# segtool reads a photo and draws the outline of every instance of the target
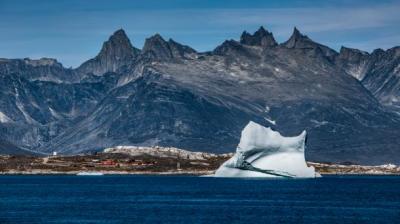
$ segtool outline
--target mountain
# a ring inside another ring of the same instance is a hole
[[[105,78],[111,75],[105,74],[104,81],[72,83],[68,81],[62,82],[46,81],[51,78],[37,80],[32,74],[32,81],[16,73],[7,74],[2,73],[0,80],[0,114],[2,118],[0,121],[0,139],[13,144],[18,147],[33,150],[41,147],[48,143],[50,139],[60,134],[63,130],[89,114],[92,109],[100,102],[112,82]]]
[[[42,58],[37,60],[33,60],[28,58],[22,59],[8,59],[0,58],[0,73],[2,77],[9,76],[14,76],[25,79],[30,82],[39,81],[46,81],[58,83],[68,82],[79,82],[80,76],[73,70],[64,68],[56,59],[46,58]]]
[[[140,50],[133,47],[131,43],[124,30],[120,29],[115,32],[109,39],[108,41],[104,42],[101,50],[99,54],[94,58],[82,64],[77,70],[80,73],[84,74],[88,73],[96,75],[101,75],[108,72],[116,72],[123,67],[128,65],[140,54]]]
[[[155,60],[164,60],[179,59],[187,57],[190,57],[190,54],[195,54],[196,52],[195,50],[185,45],[180,44],[171,39],[167,42],[158,34],[146,39],[143,49],[143,55]]]
[[[337,58],[337,64],[348,73],[361,81],[364,86],[384,105],[400,113],[400,47],[395,47],[385,51],[381,49],[374,50],[371,54],[354,49],[342,47],[339,55]]]
[[[118,30],[104,44],[99,54],[76,69],[65,69],[58,63],[37,63],[54,72],[42,73],[40,69],[29,70],[19,59],[5,59],[0,62],[0,103],[0,111],[3,116],[0,120],[1,140],[20,148],[47,153],[54,151],[66,154],[94,151],[118,145],[171,146],[195,151],[216,152],[233,152],[239,140],[241,130],[250,120],[272,128],[287,136],[296,135],[307,129],[308,137],[306,156],[308,160],[323,162],[350,162],[366,164],[400,163],[399,139],[400,116],[374,93],[367,83],[379,83],[381,79],[366,79],[382,75],[379,71],[397,74],[394,69],[387,69],[387,64],[396,65],[396,53],[384,53],[385,57],[375,56],[381,63],[370,63],[372,57],[367,53],[350,49],[343,49],[338,53],[326,46],[315,42],[295,28],[288,41],[278,45],[271,33],[262,27],[253,34],[243,32],[239,41],[227,40],[212,51],[199,53],[188,46],[164,38],[158,34],[146,39],[143,49],[139,50],[132,46],[124,31]],[[357,67],[362,67],[361,81],[353,77]],[[400,95],[392,89],[384,87],[392,94]]]
[[[261,26],[253,35],[244,31],[241,36],[240,39],[240,43],[246,45],[254,46],[271,47],[278,45],[274,38],[272,33],[268,32],[265,28]]]
[[[282,45],[286,47],[286,48],[299,49],[313,53],[311,55],[311,56],[322,55],[328,58],[329,58],[333,57],[337,55],[337,52],[333,50],[328,47],[315,42],[308,37],[309,36],[303,35],[295,26],[292,36],[285,42]]]

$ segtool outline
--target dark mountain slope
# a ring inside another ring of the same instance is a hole
[[[109,75],[104,75],[106,81],[71,83],[67,82],[61,83],[46,81],[30,81],[15,74],[0,76],[0,119],[0,127],[2,131],[0,134],[0,139],[14,144],[19,147],[26,148],[31,150],[39,148],[46,144],[53,138],[63,132],[65,128],[70,126],[87,115],[98,103],[102,99],[112,83],[116,83],[117,80],[106,79]]]
[[[79,76],[74,70],[65,68],[58,62],[54,59],[47,58],[43,58],[38,60],[33,60],[28,58],[22,59],[0,59],[0,72],[1,76],[15,76],[26,79],[30,81],[49,81],[58,83],[65,82],[79,82]]]
[[[386,50],[377,49],[370,54],[366,52],[362,52],[356,49],[343,48],[336,60],[337,65],[351,75],[360,80],[365,87],[384,105],[392,110],[400,113],[400,47],[396,47]]]

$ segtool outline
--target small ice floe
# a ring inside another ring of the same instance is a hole
[[[249,122],[247,126],[242,130],[240,142],[233,157],[219,167],[214,176],[217,177],[251,177],[280,178],[309,178],[320,177],[320,174],[315,171],[314,167],[308,167],[306,163],[304,154],[306,138],[306,130],[299,135],[294,137],[284,137],[277,132],[253,122]]]
[[[100,176],[105,175],[101,172],[80,172],[75,175],[79,176]]]

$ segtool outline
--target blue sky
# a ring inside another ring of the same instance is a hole
[[[199,51],[211,50],[226,39],[238,39],[243,29],[252,32],[262,25],[273,33],[278,42],[282,42],[289,38],[295,25],[300,31],[316,41],[338,50],[342,45],[369,51],[378,48],[386,49],[400,44],[400,1],[386,0],[377,1],[367,0],[336,0],[309,0],[275,0],[266,1],[254,0],[197,0],[148,0],[144,1],[126,0],[96,0],[71,0],[67,1],[39,0],[0,0],[0,58],[32,58],[49,57],[56,58],[66,66],[76,67],[86,60],[95,56],[99,51],[103,42],[117,29],[124,28],[135,47],[142,48],[145,38],[159,32],[164,38],[172,38],[177,41],[191,46]]]

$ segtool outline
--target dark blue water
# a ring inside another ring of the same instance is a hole
[[[400,177],[391,176],[379,177],[364,176],[360,177],[326,177],[318,179],[291,180],[231,179],[224,179],[184,176],[102,176],[98,177],[66,176],[0,176],[0,223],[191,223],[347,223],[400,223]]]

